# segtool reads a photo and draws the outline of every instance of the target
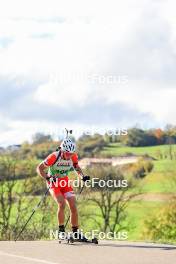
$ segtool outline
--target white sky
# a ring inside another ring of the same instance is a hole
[[[86,129],[92,126],[108,128],[117,127],[129,127],[137,123],[144,127],[163,126],[168,123],[176,124],[176,109],[175,105],[176,93],[176,79],[175,75],[176,57],[175,43],[176,39],[176,21],[174,9],[175,5],[174,1],[155,0],[97,1],[71,1],[47,0],[27,1],[23,0],[7,1],[0,1],[0,121],[0,146],[29,140],[34,132],[41,131],[57,134],[58,129],[66,125],[70,127]]]

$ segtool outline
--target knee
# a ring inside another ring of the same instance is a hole
[[[72,204],[70,207],[70,209],[72,213],[73,214],[77,214],[77,209],[76,204]]]
[[[66,203],[63,201],[64,202],[59,202],[58,205],[58,209],[60,210],[64,210],[65,208]]]

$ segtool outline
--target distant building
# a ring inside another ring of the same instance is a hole
[[[152,158],[151,157],[137,156],[133,155],[135,156],[123,156],[119,157],[105,158],[84,158],[79,161],[79,165],[83,168],[91,167],[95,165],[106,165],[117,166],[129,164],[138,162],[140,158],[143,158],[147,160],[152,160]]]
[[[79,165],[83,168],[92,167],[90,166],[97,165],[112,165],[112,159],[104,158],[84,158],[79,161]]]
[[[10,151],[15,151],[20,149],[21,147],[22,146],[17,144],[15,145],[11,145],[7,147],[7,150]]]

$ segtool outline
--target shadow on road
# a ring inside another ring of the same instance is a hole
[[[91,246],[102,247],[108,247],[125,248],[138,248],[149,249],[153,249],[170,250],[176,250],[176,246],[159,245],[139,245],[123,244],[107,243],[102,243],[101,245],[101,240],[98,245],[92,244],[91,245]],[[68,245],[75,246],[84,246],[89,244],[86,243],[81,243],[79,242],[77,243],[78,242],[71,244]]]
[[[176,250],[176,247],[172,246],[168,246],[166,245],[167,246],[162,245],[164,246],[160,245],[162,246],[158,245],[132,245],[128,244],[130,245],[126,244],[127,245],[120,244],[116,244],[110,243],[104,244],[106,243],[102,244],[101,243],[97,246],[106,247],[115,247],[119,248],[117,247],[132,248],[138,248],[153,249],[171,250]]]

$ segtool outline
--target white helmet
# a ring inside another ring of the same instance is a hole
[[[73,153],[71,152],[75,152],[76,148],[75,143],[74,144],[70,138],[67,138],[63,140],[60,146],[61,150],[69,152]]]

